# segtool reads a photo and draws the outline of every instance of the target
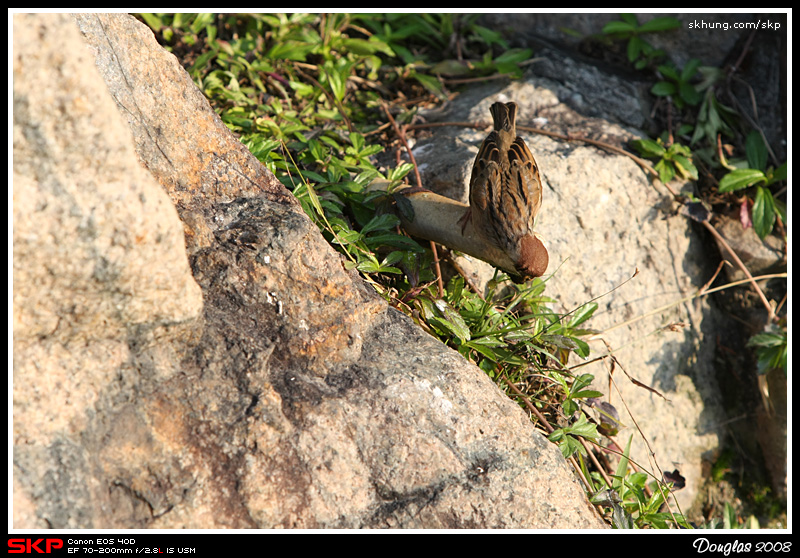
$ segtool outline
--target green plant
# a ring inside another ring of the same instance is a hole
[[[597,431],[596,425],[588,421],[582,413],[573,424],[554,430],[548,437],[549,440],[558,444],[564,457],[566,458],[578,453],[585,456],[587,452],[578,438],[588,439],[594,441],[599,441],[600,437]]]
[[[152,29],[158,33],[167,44],[171,43],[176,37],[175,32],[179,34],[182,42],[188,46],[193,46],[206,41],[200,36],[203,31],[212,43],[216,34],[216,28],[214,24],[214,14],[209,13],[193,14],[185,14],[181,13],[169,14],[141,13],[140,16]]]
[[[697,59],[691,59],[680,72],[671,64],[666,64],[658,66],[658,73],[664,78],[652,85],[651,92],[657,96],[671,98],[678,108],[682,108],[686,105],[696,106],[702,99],[702,96],[691,82],[694,78],[700,66],[700,61]]]
[[[765,331],[755,335],[748,340],[748,346],[755,348],[757,360],[758,373],[762,375],[773,369],[783,370],[784,374],[788,374],[787,363],[788,344],[787,331],[785,327],[779,327],[772,325]]]
[[[565,377],[556,371],[552,371],[551,375],[563,388],[566,396],[562,402],[562,408],[565,415],[570,416],[577,412],[579,408],[578,404],[575,400],[602,397],[603,393],[593,390],[585,389],[590,385],[594,378],[591,374],[583,374],[575,378],[570,386]]]
[[[545,283],[538,278],[525,285],[512,284],[504,274],[498,274],[486,296],[482,297],[464,288],[463,278],[456,277],[449,285],[447,291],[449,304],[458,310],[470,332],[469,337],[455,347],[465,356],[474,360],[494,379],[504,375],[514,381],[519,380],[527,371],[531,364],[535,365],[550,358],[556,362],[565,362],[567,349],[561,348],[567,346],[578,349],[586,343],[577,338],[583,332],[571,330],[555,335],[551,331],[561,329],[562,317],[552,312],[545,304],[552,301],[544,295]],[[496,292],[499,287],[503,287],[503,295]]]
[[[699,528],[712,529],[722,528],[729,529],[756,529],[762,527],[771,528],[777,525],[785,524],[785,503],[773,495],[771,487],[763,485],[763,480],[758,477],[749,465],[751,456],[737,458],[737,453],[741,452],[741,448],[734,449],[729,447],[723,450],[712,465],[708,482],[714,485],[728,486],[735,485],[740,489],[742,495],[735,507],[729,502],[720,502],[722,509],[718,516],[710,518],[702,524]]]
[[[442,92],[441,82],[434,76],[475,76],[499,73],[517,77],[521,76],[521,64],[531,57],[531,49],[511,48],[500,33],[476,23],[480,14],[439,14],[409,13],[405,14],[383,14],[379,16],[361,15],[360,20],[376,37],[386,43],[403,62],[411,75],[437,94]],[[420,55],[421,50],[431,52],[428,56]]]
[[[655,96],[669,98],[680,111],[687,110],[683,117],[684,122],[675,133],[669,129],[657,140],[646,139],[633,141],[633,145],[643,156],[658,159],[655,168],[662,182],[668,182],[677,176],[685,180],[698,180],[698,173],[693,159],[698,158],[717,168],[722,167],[727,172],[720,178],[718,192],[723,193],[752,189],[748,202],[753,208],[747,213],[757,234],[763,238],[772,232],[775,222],[780,217],[785,224],[787,216],[785,204],[776,199],[769,187],[787,179],[787,163],[774,167],[767,167],[767,148],[760,133],[752,131],[747,135],[745,143],[746,160],[728,163],[717,145],[721,135],[732,136],[738,123],[738,113],[718,100],[718,86],[725,83],[726,73],[720,69],[701,65],[700,59],[690,59],[680,71],[671,63],[660,64],[655,69],[658,78],[650,89]],[[671,29],[680,25],[674,18],[656,18],[640,26],[632,14],[623,14],[620,21],[608,22],[602,32],[617,39],[627,39],[629,59],[638,70],[647,66],[652,51],[642,47],[640,35],[647,32]],[[688,147],[672,140],[673,136],[685,136],[692,131]],[[706,146],[700,147],[705,139]]]
[[[737,125],[738,113],[728,106],[719,101],[717,88],[718,84],[724,83],[726,75],[722,69],[708,66],[700,66],[698,70],[702,76],[700,82],[694,86],[696,91],[702,93],[702,101],[697,113],[690,143],[693,147],[699,145],[705,140],[708,146],[712,148],[712,152],[716,151],[717,140],[721,135],[734,136],[733,128]]]
[[[723,160],[723,165],[730,171],[719,180],[719,193],[732,192],[754,187],[751,213],[753,227],[759,237],[763,238],[772,232],[775,221],[778,215],[785,224],[787,220],[787,214],[785,205],[775,199],[769,187],[787,179],[787,164],[784,163],[776,168],[767,165],[767,148],[760,133],[756,131],[751,131],[746,138],[745,145],[746,160],[739,162],[730,164]]]
[[[602,33],[613,39],[620,40],[627,40],[627,55],[629,62],[633,63],[635,68],[639,70],[646,68],[665,55],[663,50],[654,48],[644,39],[642,35],[667,31],[680,27],[680,21],[673,17],[657,17],[640,25],[635,14],[625,13],[620,15],[620,20],[607,23],[602,29]]]
[[[673,485],[653,479],[648,482],[650,475],[639,471],[628,472],[631,464],[630,453],[632,437],[629,437],[626,447],[621,456],[610,485],[596,474],[591,475],[596,486],[590,500],[595,504],[610,509],[612,527],[619,529],[653,528],[666,529],[675,526],[682,528],[692,528],[682,515],[663,510]]]
[[[643,156],[651,158],[658,158],[658,162],[653,166],[659,175],[659,179],[664,183],[668,183],[677,175],[684,180],[696,180],[698,176],[697,169],[692,160],[692,153],[689,148],[677,142],[666,147],[663,140],[659,138],[658,140],[644,139],[635,140],[631,143]]]
[[[740,521],[735,509],[730,503],[726,502],[721,520],[715,518],[703,524],[700,528],[705,529],[723,529],[727,530],[736,529],[759,529],[760,525],[756,517],[751,515],[745,521]]]

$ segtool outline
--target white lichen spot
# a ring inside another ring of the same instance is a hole
[[[433,393],[435,400],[438,405],[444,413],[450,413],[453,408],[453,404],[446,398],[440,388],[434,386]]]
[[[415,383],[419,388],[432,394],[433,398],[432,405],[433,408],[437,408],[443,413],[448,414],[453,410],[453,404],[445,396],[441,389],[439,387],[431,385],[430,381],[426,380],[422,380]]]
[[[277,314],[282,316],[283,312],[283,303],[278,297],[277,293],[273,292],[266,293],[267,303],[276,305]]]

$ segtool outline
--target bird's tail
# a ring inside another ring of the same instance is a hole
[[[499,131],[501,130],[514,131],[517,105],[513,102],[506,103],[496,102],[489,108],[493,119],[494,130]]]

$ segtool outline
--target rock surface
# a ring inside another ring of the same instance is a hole
[[[13,524],[14,528],[550,528],[604,528],[557,448],[535,431],[527,417],[478,370],[388,306],[355,275],[350,275],[290,194],[232,137],[175,59],[158,46],[149,30],[127,15],[16,15],[13,19],[14,168]],[[623,261],[611,275],[630,271]]]

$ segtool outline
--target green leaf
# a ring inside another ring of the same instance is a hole
[[[589,319],[598,307],[597,302],[590,302],[592,303],[585,304],[580,307],[573,313],[568,326],[570,328],[574,328]]]
[[[628,513],[622,507],[615,503],[612,508],[612,526],[616,529],[634,529],[634,524],[632,516]]]
[[[693,78],[697,71],[700,65],[700,60],[696,59],[692,59],[687,62],[682,71],[680,77],[680,82],[689,82]]]
[[[766,170],[767,158],[768,155],[766,146],[760,133],[754,130],[749,133],[746,139],[745,147],[748,164],[750,168],[757,169],[762,171]]]
[[[590,352],[590,348],[588,344],[581,339],[577,338],[573,338],[573,340],[576,344],[576,348],[574,350],[575,354],[581,358],[585,358],[589,356]]]
[[[669,182],[673,179],[675,174],[675,170],[672,164],[666,160],[662,159],[654,165],[654,170],[659,173],[659,178],[661,182],[665,184]]]
[[[139,15],[152,30],[159,32],[163,26],[162,18],[158,14],[152,13],[139,13]]]
[[[383,266],[377,261],[372,259],[368,259],[358,263],[357,269],[363,273],[396,273],[398,274],[403,273],[398,269],[393,267],[389,267]]]
[[[547,437],[550,441],[558,443],[566,437],[566,433],[564,429],[556,429]]]
[[[762,171],[755,169],[737,169],[723,176],[720,181],[719,192],[725,192],[736,191],[745,188],[762,181],[766,181],[766,177]]]
[[[688,179],[697,180],[698,176],[698,172],[695,166],[689,158],[682,155],[674,155],[673,161],[683,177]]]
[[[441,82],[438,78],[424,74],[415,72],[413,77],[423,85],[427,89],[442,99],[446,101],[446,96]]]
[[[287,41],[278,42],[268,50],[265,57],[275,60],[284,60],[305,61],[308,54],[312,53],[316,45],[294,40],[285,40]]]
[[[391,181],[398,181],[405,177],[415,166],[411,163],[402,163],[389,171],[387,175],[387,179]]]
[[[501,33],[485,27],[476,25],[470,26],[471,30],[483,40],[488,45],[496,44],[504,48],[507,48],[507,44],[503,39]]]
[[[629,463],[629,458],[632,440],[632,434],[628,441],[616,469],[613,484],[613,488],[619,490],[622,486],[622,480],[627,474],[627,470]]]
[[[579,419],[569,429],[573,434],[594,440],[599,439],[595,424],[588,421],[584,415],[580,415]]]
[[[783,163],[783,164],[776,168],[773,172],[770,181],[770,183],[779,181],[783,181],[787,179],[787,163]]]
[[[370,232],[380,230],[388,230],[397,226],[400,222],[398,217],[392,214],[386,214],[378,215],[373,218],[363,227],[361,232],[365,235]]]
[[[633,62],[637,60],[643,48],[643,42],[640,38],[636,36],[632,36],[629,40],[627,46],[627,55],[629,62]]]
[[[677,71],[674,66],[665,64],[658,66],[658,70],[662,75],[676,83],[681,81],[680,77]]]
[[[393,55],[393,51],[384,43],[378,40],[366,40],[358,38],[347,38],[342,41],[343,50],[346,52],[351,52],[360,56],[366,56],[378,52],[382,52],[386,54]]]
[[[656,141],[648,139],[638,139],[631,142],[643,156],[660,157],[666,153],[666,149]]]
[[[669,16],[658,17],[642,24],[638,30],[639,33],[658,32],[665,31],[677,28],[681,26],[680,22],[677,18]]]
[[[788,344],[786,332],[779,333],[765,332],[752,336],[748,342],[748,346],[755,347],[756,351],[759,374],[764,374],[773,369],[782,369],[786,374],[787,368],[787,356]]]
[[[606,34],[623,33],[633,33],[636,29],[635,25],[624,21],[611,21],[606,24],[602,29],[602,33]]]
[[[759,186],[756,191],[756,194],[752,209],[752,217],[754,229],[760,238],[765,238],[772,230],[775,219],[775,204],[774,199],[770,191],[766,188]]]
[[[673,83],[665,81],[659,81],[650,89],[651,93],[657,96],[668,96],[675,95],[676,91],[676,87]]]
[[[576,349],[576,344],[572,338],[564,335],[555,335],[552,334],[548,335],[542,335],[541,338],[542,342],[550,343],[561,349],[572,350]]]
[[[363,187],[355,181],[348,180],[332,183],[326,182],[323,180],[312,179],[322,183],[320,188],[324,188],[327,191],[333,192],[340,195],[358,193],[363,191]],[[318,174],[311,171],[303,171],[304,177],[307,173],[312,174]]]
[[[364,136],[357,132],[352,132],[349,134],[349,138],[352,145],[356,152],[360,151],[364,148],[365,142]]]
[[[214,14],[210,13],[199,13],[195,18],[191,25],[192,32],[196,34],[203,30],[207,26],[212,25],[214,20]]]
[[[305,183],[305,191],[307,194],[312,206],[319,216],[324,218],[325,215],[318,196],[312,185],[308,183]]]
[[[575,378],[571,387],[571,391],[578,391],[590,385],[594,378],[593,374],[583,374]]]
[[[392,265],[399,262],[403,259],[404,255],[402,251],[398,250],[392,252],[384,258],[384,259],[381,263],[385,266]]]
[[[441,318],[432,318],[432,321],[437,321],[444,326],[462,342],[470,341],[471,335],[470,330],[460,313],[443,299],[435,299],[434,305],[441,315]]]
[[[321,70],[327,76],[327,81],[334,96],[338,101],[342,101],[344,97],[346,89],[346,77],[344,77],[335,69],[322,67]]]
[[[684,82],[679,83],[679,92],[681,97],[689,104],[693,106],[697,105],[703,98],[701,94],[696,90],[694,86]]]
[[[582,444],[575,438],[569,435],[561,433],[562,435],[557,442],[564,458],[568,458],[576,453],[585,454],[586,451]],[[559,431],[555,430],[550,437],[551,441],[557,441],[552,438]]]
[[[738,527],[737,513],[733,507],[730,503],[726,502],[724,507],[723,522],[724,529],[734,529]]]
[[[497,362],[498,358],[497,354],[488,346],[485,345],[477,340],[471,340],[461,346],[470,348],[474,350],[486,358],[494,362]]]
[[[747,346],[766,347],[772,347],[785,346],[787,343],[787,338],[786,334],[779,334],[766,332],[764,333],[760,333],[752,336],[748,342]]]
[[[532,53],[531,49],[523,49],[516,48],[512,49],[508,49],[495,58],[495,64],[518,64],[527,60],[531,57]]]
[[[383,233],[369,235],[364,241],[370,249],[376,250],[381,247],[388,246],[403,250],[415,252],[422,252],[423,248],[413,239],[396,233],[387,232]]]
[[[570,398],[563,401],[562,408],[565,416],[570,417],[579,409],[578,405],[575,401]]]
[[[603,396],[603,393],[595,390],[583,390],[571,394],[571,397],[576,399],[585,398],[598,398]]]

